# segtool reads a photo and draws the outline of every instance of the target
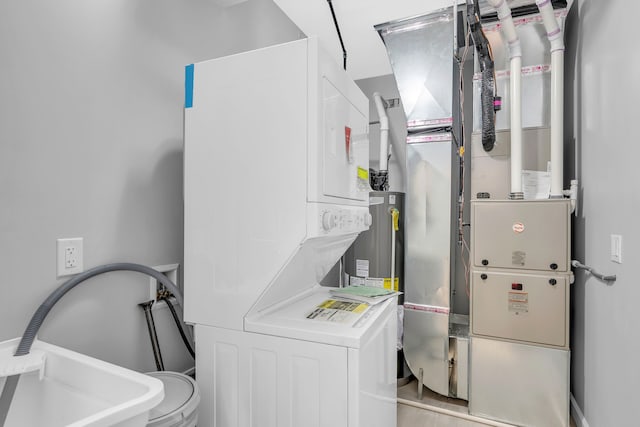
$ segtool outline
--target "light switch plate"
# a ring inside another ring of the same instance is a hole
[[[611,234],[611,261],[622,264],[622,235],[617,235]]]

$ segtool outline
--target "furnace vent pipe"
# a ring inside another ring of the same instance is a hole
[[[564,104],[563,93],[564,89],[563,85],[564,75],[564,50],[563,33],[556,19],[551,2],[551,0],[535,0],[540,11],[551,47],[551,112],[550,129],[551,137],[550,146],[551,174],[551,187],[550,198],[563,198],[563,112]]]
[[[488,3],[497,10],[498,16],[503,34],[509,46],[510,60],[510,112],[511,134],[511,186],[510,199],[523,199],[522,180],[522,92],[521,78],[522,58],[521,44],[514,25],[510,9],[505,0],[488,0]]]
[[[389,145],[388,141],[389,127],[389,120],[385,108],[384,102],[379,92],[375,92],[373,95],[380,123],[380,160],[379,171],[388,171],[388,161]]]

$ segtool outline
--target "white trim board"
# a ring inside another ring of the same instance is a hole
[[[571,408],[571,416],[575,422],[577,427],[590,427],[582,411],[574,397],[572,393],[570,396]]]

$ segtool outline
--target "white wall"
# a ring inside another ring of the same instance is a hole
[[[640,13],[640,3],[625,1],[576,0],[568,20],[567,49],[568,86],[567,149],[570,160],[574,137],[578,163],[577,175],[580,180],[580,206],[574,226],[574,256],[602,273],[617,275],[618,280],[610,286],[580,272],[573,287],[572,346],[572,391],[590,427],[628,426],[638,425],[637,404],[640,376],[638,328],[637,324],[640,287],[637,278],[637,265],[640,258],[640,226],[637,218],[640,210],[640,193],[637,187],[637,161],[640,150],[635,126],[638,122],[637,102],[640,97],[640,81],[638,74],[640,63],[633,29],[637,27],[637,17]],[[623,235],[623,264],[615,264],[609,260],[610,234]]]
[[[56,238],[84,237],[85,269],[118,260],[154,265],[183,262],[182,167],[184,71],[185,64],[302,37],[301,33],[270,0],[252,0],[224,10],[210,0],[177,1],[173,0],[7,0],[0,2],[0,216],[0,262],[2,277],[0,300],[0,341],[21,335],[34,310],[63,279],[56,279]],[[112,273],[84,283],[67,295],[52,311],[40,334],[44,340],[138,370],[155,370],[144,318],[137,304],[148,299],[148,278],[134,273]],[[185,370],[193,363],[183,346],[165,308],[155,316],[167,369]]]

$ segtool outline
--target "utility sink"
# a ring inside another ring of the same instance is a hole
[[[164,394],[162,382],[158,379],[56,346],[39,341],[35,341],[29,356],[21,356],[32,359],[23,363],[15,361],[13,355],[19,343],[19,338],[0,343],[0,376],[10,375],[20,370],[27,370],[21,376],[4,427],[52,427],[109,426],[130,427],[147,426],[149,410],[162,401]],[[0,392],[4,386],[6,376],[0,378]]]

